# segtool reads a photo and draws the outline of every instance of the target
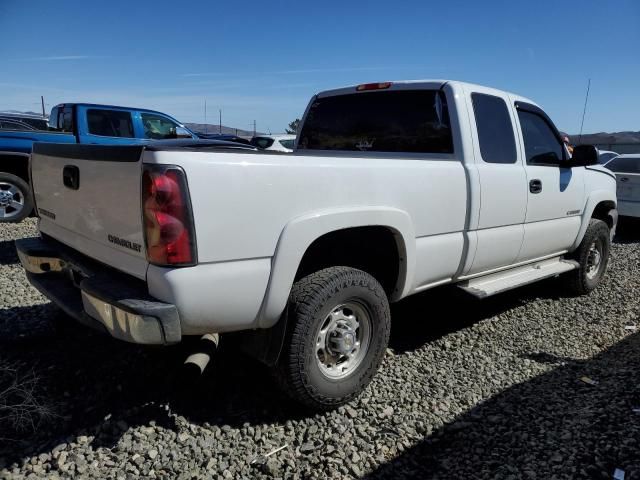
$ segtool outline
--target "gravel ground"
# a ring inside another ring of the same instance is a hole
[[[393,307],[392,341],[383,365],[370,387],[354,403],[327,414],[308,414],[281,396],[263,367],[222,344],[214,368],[192,384],[179,381],[179,367],[188,346],[149,349],[122,343],[80,328],[76,328],[29,285],[17,263],[12,239],[35,234],[33,219],[18,225],[0,225],[0,361],[10,362],[24,376],[32,372],[39,378],[36,396],[54,415],[33,424],[36,429],[15,432],[0,422],[0,478],[360,478],[612,478],[616,469],[624,470],[626,479],[640,479],[640,335],[627,326],[640,325],[640,228],[634,223],[615,242],[606,282],[588,298],[564,298],[556,280],[547,281],[479,302],[450,287],[415,296]]]

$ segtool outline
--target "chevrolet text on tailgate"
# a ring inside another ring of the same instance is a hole
[[[41,237],[16,241],[19,256],[31,283],[74,318],[125,341],[148,344],[172,344],[188,337],[244,330],[243,348],[275,369],[280,382],[293,398],[313,408],[327,409],[351,400],[370,382],[384,355],[390,333],[390,303],[437,285],[452,283],[480,298],[559,274],[573,293],[588,294],[604,277],[617,220],[615,176],[597,163],[597,149],[579,146],[570,157],[554,124],[540,107],[526,99],[506,92],[455,81],[420,81],[368,84],[319,93],[310,100],[301,126],[294,155],[241,150],[222,145],[200,150],[159,145],[113,147],[35,144],[31,170]]]

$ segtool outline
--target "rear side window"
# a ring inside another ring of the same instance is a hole
[[[132,118],[130,112],[113,110],[89,109],[87,113],[88,128],[90,134],[104,136],[134,138]]]
[[[606,169],[607,168],[616,173],[623,173],[640,174],[640,157],[619,157],[614,159],[606,165]]]
[[[288,140],[284,139],[286,140],[281,140],[279,141],[281,145],[285,148],[289,149],[293,149],[295,140],[290,139]]]
[[[491,95],[472,93],[472,100],[478,135],[481,154],[483,161],[489,163],[512,164],[517,162],[517,155],[513,127],[506,102],[502,98]]]
[[[527,164],[554,165],[558,165],[563,159],[563,146],[548,123],[540,116],[524,110],[519,110],[518,115],[521,126],[525,148]]]
[[[251,140],[251,144],[256,147],[260,149],[266,149],[272,146],[274,142],[274,139],[263,137],[256,137]]]
[[[398,90],[357,93],[316,99],[311,106],[301,132],[298,145],[301,149],[384,152],[429,153],[444,154],[453,153],[453,142],[448,110],[445,94],[437,90]]]

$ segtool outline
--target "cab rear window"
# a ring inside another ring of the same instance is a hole
[[[453,153],[453,143],[448,109],[445,95],[439,90],[398,90],[357,93],[316,99],[311,106],[305,120],[298,144],[300,149],[381,152],[431,153],[442,154]]]

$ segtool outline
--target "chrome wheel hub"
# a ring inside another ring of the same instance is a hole
[[[371,318],[365,307],[357,302],[351,301],[334,308],[322,323],[316,335],[316,358],[319,369],[327,377],[334,379],[341,379],[351,374],[362,361],[366,354],[369,346],[371,334]]]
[[[15,216],[21,213],[24,207],[24,196],[21,191],[13,184],[4,182],[0,182],[0,219],[7,219]]]
[[[602,260],[603,256],[603,246],[601,240],[595,240],[590,247],[587,255],[587,259],[586,272],[587,278],[592,279],[598,274]]]

